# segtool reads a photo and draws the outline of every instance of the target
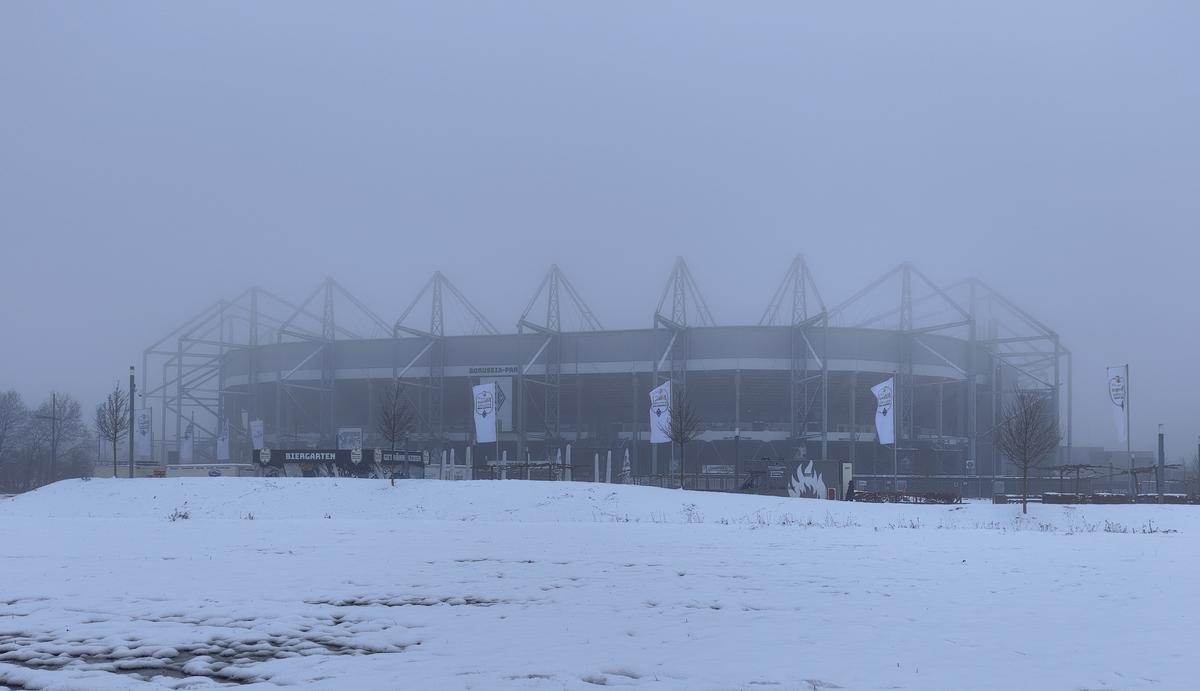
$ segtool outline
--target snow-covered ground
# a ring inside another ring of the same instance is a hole
[[[1022,519],[1019,505],[912,506],[855,504],[574,483],[387,481],[314,479],[183,478],[69,481],[0,502],[0,686],[35,689],[192,688],[244,683],[244,688],[407,689],[589,689],[599,685],[660,689],[1190,689],[1196,681],[1195,634],[1200,607],[1200,508],[1187,506],[1038,506]]]

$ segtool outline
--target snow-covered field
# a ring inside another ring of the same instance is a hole
[[[600,685],[655,689],[1191,689],[1197,681],[1196,634],[1200,612],[1200,508],[1185,506],[1037,506],[1022,520],[1019,507],[982,504],[936,507],[853,504],[573,483],[404,481],[190,478],[68,481],[0,502],[0,686],[31,689],[194,688],[238,684],[244,688],[407,689],[590,689]]]

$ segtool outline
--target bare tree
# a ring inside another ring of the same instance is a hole
[[[58,480],[61,474],[58,462],[60,458],[69,464],[70,474],[85,472],[85,455],[79,445],[89,435],[82,418],[80,404],[68,394],[55,393],[30,415],[21,436],[24,441],[22,451],[26,458],[26,487],[33,487]]]
[[[17,482],[17,474],[16,450],[21,444],[21,434],[27,423],[29,412],[19,394],[14,389],[0,394],[0,488],[11,487],[15,489]]]
[[[679,448],[680,466],[680,489],[684,488],[685,458],[685,452],[686,444],[697,438],[701,432],[701,422],[694,408],[681,387],[672,392],[671,403],[667,411],[667,421],[659,423],[661,429],[668,439]]]
[[[95,427],[100,438],[110,442],[113,454],[113,478],[118,477],[117,462],[118,455],[117,451],[119,441],[127,437],[129,430],[129,402],[127,394],[118,383],[106,397],[105,401],[96,411]]]
[[[0,394],[0,459],[3,459],[8,448],[8,442],[14,438],[18,429],[26,420],[28,413],[19,393],[13,389]]]
[[[1181,458],[1179,465],[1184,468],[1185,484],[1185,491],[1193,496],[1200,497],[1200,455],[1193,455],[1190,462],[1186,460],[1186,457]]]
[[[399,381],[394,381],[392,385],[384,391],[379,400],[379,412],[377,424],[377,432],[390,443],[391,452],[395,452],[397,443],[402,440],[407,444],[407,439],[415,424],[415,415],[405,396],[403,388]],[[394,467],[388,472],[394,485],[395,471]]]
[[[997,431],[996,444],[998,449],[1010,459],[1022,474],[1022,511],[1027,514],[1028,481],[1030,470],[1039,467],[1058,446],[1060,440],[1055,412],[1052,408],[1052,400],[1044,395],[1022,391],[1005,409],[1005,415]]]

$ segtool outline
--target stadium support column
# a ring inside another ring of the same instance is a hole
[[[583,421],[583,396],[582,391],[583,385],[583,381],[580,375],[578,355],[578,342],[576,339],[574,375],[574,386],[576,395],[575,406],[575,443],[577,448],[579,448],[583,433],[584,424]]]
[[[821,445],[822,460],[829,460],[828,445],[829,411],[829,359],[828,336],[829,329],[827,313],[822,321],[822,343],[821,372],[822,381],[821,385],[822,395]]]
[[[319,432],[323,444],[328,444],[327,448],[335,448],[336,442],[335,400],[336,375],[335,346],[336,330],[333,281],[328,278],[323,285],[322,349],[321,358],[321,389],[318,395],[320,404],[318,415]]]
[[[857,369],[853,369],[850,373],[848,397],[849,397],[849,434],[847,459],[852,465],[854,472],[858,472],[855,466],[856,456],[857,421],[856,419],[856,399],[858,375]],[[873,472],[877,469],[873,468]]]
[[[275,419],[273,434],[276,448],[280,448],[283,446],[282,441],[284,420],[283,377],[284,372],[282,368],[283,364],[282,360],[279,360],[279,367],[275,372],[275,385],[274,389],[275,397],[274,415]],[[277,345],[282,343],[282,335],[277,333],[276,340]],[[267,436],[264,430],[264,443],[265,445]]]
[[[633,447],[632,460],[635,476],[639,460],[639,449],[640,425],[641,415],[639,409],[639,396],[638,375],[635,370],[631,375],[632,391],[632,435]],[[611,472],[611,449],[610,452],[610,460],[609,469]]]
[[[1158,428],[1157,462],[1156,473],[1156,483],[1157,503],[1162,504],[1164,500],[1165,469],[1164,432],[1163,425],[1159,423]]]
[[[248,419],[252,420],[259,419],[261,412],[259,400],[259,303],[259,288],[256,286],[251,289],[250,296],[250,309],[248,341],[249,345],[247,352],[249,408]],[[249,436],[249,429],[243,429],[241,434]]]
[[[741,368],[735,370],[734,383],[734,402],[735,406],[734,415],[735,452],[734,465],[735,483],[740,467],[739,448],[741,425],[740,421],[741,409],[741,383],[742,377]]]
[[[1053,358],[1053,383],[1052,400],[1056,430],[1061,430],[1061,411],[1060,407],[1061,377],[1061,369],[1060,365],[1062,353],[1060,343],[1058,337],[1054,335],[1053,342],[1054,353]],[[1064,464],[1063,453],[1063,445],[1059,443],[1056,450],[1056,457],[1060,466]],[[1069,459],[1066,459],[1065,463],[1073,462]]]
[[[177,464],[179,461],[179,455],[180,441],[182,436],[183,398],[184,393],[183,368],[184,351],[183,346],[183,338],[178,339],[176,367],[177,367],[176,378],[175,417],[176,425],[175,436],[177,452]]]
[[[1066,440],[1068,455],[1069,458],[1073,447],[1072,428],[1073,386],[1073,367],[1072,354],[1070,350],[1065,350],[1067,371],[1067,382],[1066,386],[1067,396],[1066,409],[1067,407],[1067,419]]]
[[[430,436],[435,450],[440,454],[445,447],[444,410],[445,385],[444,368],[444,340],[440,337],[436,337],[429,353],[430,360],[429,379],[429,402]]]
[[[561,335],[553,332],[549,337],[549,343],[545,355],[544,390],[544,420],[546,447],[546,456],[550,457],[550,449],[561,447],[561,388],[562,348]]]
[[[163,370],[161,392],[161,413],[159,422],[160,426],[160,434],[159,441],[161,453],[161,465],[166,466],[168,461],[166,444],[167,430],[168,390],[168,361],[163,364]]]
[[[898,394],[898,405],[901,424],[896,436],[898,441],[893,450],[898,451],[898,442],[914,439],[915,409],[915,393],[914,389],[912,349],[913,343],[913,320],[911,290],[911,266],[905,262],[902,273],[902,289],[900,313],[898,378],[895,383]]]
[[[977,343],[975,282],[971,281],[969,285],[968,326],[968,345],[966,359],[966,388],[965,392],[966,422],[966,430],[968,441],[967,460],[974,465],[970,469],[964,468],[964,475],[977,475],[979,466],[978,457],[977,434],[977,386],[975,366]],[[979,496],[984,496],[981,491]]]
[[[526,464],[526,474],[528,474],[527,455],[526,402],[524,367],[519,367],[514,382],[515,389],[512,393],[514,400],[513,412],[516,418],[514,425],[516,433],[516,453],[517,463]]]

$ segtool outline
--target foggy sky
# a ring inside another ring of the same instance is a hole
[[[1055,329],[1075,354],[1075,443],[1115,446],[1103,367],[1131,362],[1135,448],[1151,449],[1156,423],[1166,423],[1171,460],[1194,451],[1199,428],[1196,281],[1200,200],[1200,5],[1191,2],[661,3],[78,3],[7,2],[0,5],[0,287],[3,291],[0,390],[15,386],[33,405],[55,388],[95,404],[151,342],[206,305],[256,283],[297,301],[329,274],[388,319],[394,319],[434,269],[444,270],[503,331],[511,328],[549,263],[559,263],[608,327],[646,327],[674,255],[686,255],[719,323],[755,323],[793,253],[805,252],[828,303],[836,303],[901,260],[911,260],[939,283],[978,275]]]

